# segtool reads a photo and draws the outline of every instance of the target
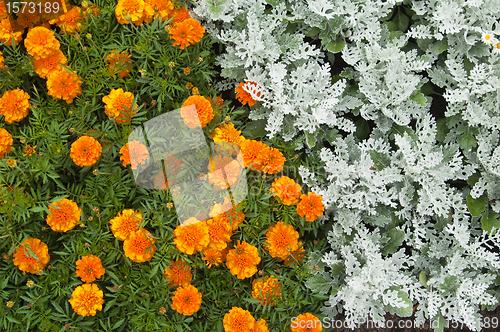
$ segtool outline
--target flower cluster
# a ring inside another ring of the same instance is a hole
[[[132,106],[134,99],[134,95],[130,92],[126,92],[121,88],[117,89],[112,89],[109,95],[103,97],[102,100],[105,104],[105,113],[110,119],[115,120],[119,124],[130,123],[131,118],[136,114],[137,114],[136,109],[139,107],[136,104],[132,111]]]
[[[494,34],[490,33],[483,33],[482,37],[483,43],[492,47],[492,52],[496,54],[500,54],[500,41]]]
[[[74,228],[80,220],[81,214],[81,210],[76,203],[68,199],[63,199],[59,201],[49,204],[49,213],[46,218],[46,221],[53,231],[60,232],[66,232]]]
[[[84,135],[79,138],[71,145],[70,156],[75,164],[82,167],[87,166],[92,166],[98,161],[102,154],[102,145],[93,137]]]
[[[6,91],[0,99],[0,115],[4,116],[6,122],[10,123],[19,122],[25,118],[28,114],[30,107],[29,101],[30,97],[27,93],[20,89]]]
[[[277,277],[271,276],[267,276],[259,279],[255,279],[252,283],[252,297],[257,300],[259,300],[261,305],[273,305],[277,302],[275,301],[282,296],[281,291],[282,283],[278,281]]]

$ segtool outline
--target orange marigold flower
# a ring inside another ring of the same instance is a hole
[[[41,26],[30,29],[24,42],[27,52],[31,55],[36,59],[44,58],[48,56],[53,52],[57,51],[60,47],[60,43],[56,38],[54,32],[44,27]]]
[[[169,286],[172,287],[186,286],[189,285],[193,277],[191,272],[191,268],[184,259],[179,259],[175,261],[171,261],[169,267],[164,269],[165,277]]]
[[[100,157],[102,153],[102,146],[94,137],[90,136],[82,136],[71,145],[70,156],[76,165],[81,166],[91,166],[95,164]]]
[[[290,253],[298,249],[298,241],[299,235],[297,231],[295,231],[291,225],[286,225],[282,222],[278,222],[273,226],[269,226],[269,228],[265,235],[266,235],[268,245],[264,245],[264,247],[270,254],[274,258],[278,257],[282,259],[286,259]]]
[[[257,159],[257,158],[262,150],[268,146],[264,143],[259,141],[247,139],[245,141],[241,143],[241,151],[243,158],[245,167],[247,168],[251,166]],[[253,167],[251,169],[258,170]]]
[[[3,159],[5,155],[11,152],[11,148],[13,143],[13,139],[11,134],[6,130],[2,128],[0,128],[0,159]]]
[[[30,97],[27,93],[20,89],[6,91],[0,99],[0,114],[4,116],[6,122],[10,123],[19,122],[25,118],[29,114],[30,105],[29,101]]]
[[[46,221],[53,231],[60,232],[65,232],[73,229],[80,220],[81,214],[81,210],[76,203],[71,200],[67,199],[62,199],[62,200],[55,202],[50,203],[48,207],[49,213],[46,218]]]
[[[257,157],[254,162],[254,166],[259,170],[269,174],[273,174],[279,172],[283,170],[283,166],[286,160],[282,153],[277,149],[271,147],[265,146],[259,153]]]
[[[209,172],[208,175],[208,180],[210,184],[214,185],[215,189],[219,190],[226,189],[235,185],[237,182],[241,173],[242,165],[235,159],[231,157],[226,155],[221,155],[219,154],[214,157],[210,159],[210,162],[207,168]]]
[[[90,283],[104,275],[105,271],[102,265],[101,260],[99,257],[89,254],[76,261],[76,274],[81,278],[84,283]]]
[[[30,157],[34,154],[36,154],[36,151],[37,145],[36,145],[32,147],[29,145],[28,145],[24,147],[24,152],[23,156],[27,156]]]
[[[56,24],[66,33],[76,34],[82,30],[82,24],[85,22],[82,14],[82,10],[79,6],[75,6],[72,8],[63,15],[60,16],[52,22]]]
[[[106,61],[110,63],[107,69],[110,74],[114,75],[118,73],[118,77],[123,78],[129,74],[132,67],[132,63],[129,59],[131,58],[131,54],[129,54],[125,51],[122,51],[120,55],[117,50],[112,50],[110,54],[106,57]]]
[[[34,274],[45,267],[49,261],[50,257],[48,253],[48,246],[43,242],[38,239],[34,238],[28,238],[17,248],[13,256],[13,262],[20,270],[25,272]]]
[[[211,104],[204,96],[195,95],[187,98],[181,107],[181,115],[185,124],[191,129],[199,126],[204,127],[211,122],[214,117],[214,113]],[[186,106],[193,105],[195,106],[195,108]]]
[[[269,332],[267,325],[265,320],[261,318],[260,320],[256,322],[253,329],[250,329],[250,332]]]
[[[129,24],[129,21],[138,26],[140,25],[147,16],[147,14],[144,9],[145,9],[145,2],[142,0],[119,0],[116,6],[115,11],[115,15],[117,19],[120,24]]]
[[[109,95],[103,97],[102,100],[105,104],[105,112],[108,117],[115,120],[119,124],[130,123],[130,120],[137,112],[138,105],[135,105],[134,110],[131,112],[134,95],[130,92],[126,92],[121,88],[117,89],[112,89]]]
[[[272,193],[276,200],[281,201],[281,203],[288,206],[292,204],[296,204],[299,202],[299,198],[302,189],[300,185],[298,184],[292,179],[286,176],[283,176],[278,179],[276,177],[272,184],[272,188],[270,188],[270,193]]]
[[[151,260],[156,250],[155,245],[155,240],[151,233],[142,227],[139,231],[131,231],[127,239],[124,240],[123,248],[126,257],[137,263],[145,262]]]
[[[168,0],[145,0],[145,6],[144,11],[146,12],[146,16],[145,21],[149,23],[157,17],[159,16],[161,22],[166,21],[169,17],[170,13],[174,10],[174,5],[172,1]]]
[[[182,22],[187,19],[191,18],[190,13],[191,11],[184,6],[183,6],[178,9],[173,8],[175,9],[172,11],[171,12],[169,18],[173,18],[173,20],[171,23],[171,25],[175,25],[177,23]]]
[[[149,152],[146,146],[138,141],[134,140],[127,143],[120,150],[121,158],[119,159],[123,161],[123,166],[125,167],[130,164],[133,170],[137,169],[138,165],[140,164],[144,165],[149,158]]]
[[[188,18],[180,22],[177,23],[169,30],[170,38],[175,40],[173,46],[180,45],[180,49],[183,49],[189,45],[193,45],[199,42],[203,36],[205,32],[205,28],[201,26],[200,22],[192,18]]]
[[[81,87],[82,79],[74,72],[70,72],[66,70],[51,72],[47,77],[47,84],[48,94],[52,96],[55,99],[61,99],[65,100],[67,104],[72,103],[74,98],[78,95],[81,95],[82,91]]]
[[[122,241],[126,240],[133,231],[137,231],[142,220],[142,216],[139,211],[135,211],[131,209],[126,209],[118,213],[116,217],[110,220],[110,228],[113,234],[118,240]]]
[[[193,217],[191,217],[175,228],[174,233],[174,242],[178,250],[186,254],[191,255],[195,254],[197,252],[202,252],[208,245],[210,241],[209,234],[209,229],[205,221],[200,221]]]
[[[240,145],[245,141],[245,137],[241,136],[241,131],[239,131],[235,128],[233,123],[224,123],[215,129],[211,137],[215,142],[225,142],[234,143]]]
[[[201,305],[202,299],[202,294],[198,290],[198,289],[191,285],[184,287],[179,287],[174,293],[172,300],[172,309],[176,310],[177,312],[186,316],[190,316],[199,310]]]
[[[252,298],[259,300],[262,306],[267,305],[275,305],[277,300],[282,295],[281,290],[282,283],[278,281],[278,279],[273,276],[267,276],[263,278],[255,279],[252,283]]]
[[[243,87],[244,86],[245,86],[250,89],[256,89],[258,85],[254,82],[241,82],[235,89],[236,95],[236,99],[237,99],[244,105],[248,103],[250,107],[255,105],[258,101],[253,99],[251,94],[246,91]],[[259,91],[257,94],[258,98],[262,96],[262,93]]]
[[[231,227],[227,221],[221,218],[214,219],[210,219],[206,220],[208,226],[208,230],[210,242],[207,247],[212,247],[217,250],[221,250],[227,247],[227,243],[230,242],[230,238],[233,232]]]
[[[5,42],[4,46],[12,46],[12,40],[14,37],[14,44],[17,45],[18,43],[22,41],[22,36],[25,30],[21,27],[14,26],[14,30],[10,20],[6,18],[0,20],[0,42],[3,43]],[[14,24],[16,23],[14,20]]]
[[[96,310],[102,310],[102,305],[104,302],[102,289],[101,291],[96,284],[90,284],[86,283],[77,287],[72,293],[72,298],[68,300],[76,313],[82,316],[96,316]]]
[[[51,73],[56,72],[60,72],[65,70],[60,64],[66,65],[67,59],[61,50],[56,50],[48,56],[44,58],[36,59],[33,60],[33,64],[35,68],[35,71],[40,77],[45,79]]]
[[[237,209],[231,208],[223,212],[219,212],[221,208],[218,202],[211,210],[210,214],[214,220],[222,220],[229,225],[233,231],[236,231],[243,222],[245,218],[245,214]]]
[[[244,241],[240,243],[240,239],[234,249],[229,250],[226,259],[226,266],[231,270],[229,271],[239,279],[249,278],[257,272],[257,264],[259,264],[261,260],[258,253],[257,248]]]
[[[297,214],[303,217],[305,216],[306,221],[311,222],[315,221],[318,217],[323,215],[324,209],[324,205],[322,201],[323,200],[322,196],[317,194],[313,192],[310,192],[306,195],[301,195],[300,198],[301,200],[297,206]]]
[[[221,262],[222,264],[223,259],[221,251],[219,251],[213,248],[214,247],[209,247],[209,249],[205,250],[203,254],[202,260],[206,261],[206,264],[208,267],[209,270],[213,265],[218,266]]]
[[[256,322],[254,318],[249,311],[243,309],[238,307],[232,307],[229,313],[225,314],[223,321],[224,331],[227,332],[248,332],[253,329]]]
[[[295,320],[292,321],[290,327],[292,332],[322,332],[322,325],[320,320],[315,316],[310,313],[306,313],[297,316]]]
[[[284,263],[286,266],[290,266],[298,264],[304,259],[305,255],[305,251],[302,245],[302,241],[299,241],[298,244],[299,248],[296,250],[291,252],[289,256],[284,259],[280,259],[279,261]]]

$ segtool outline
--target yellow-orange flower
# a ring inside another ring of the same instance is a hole
[[[232,307],[229,313],[225,314],[223,321],[224,331],[227,332],[250,332],[251,329],[253,329],[256,322],[254,318],[249,311],[243,309],[238,307]]]
[[[76,34],[82,30],[82,24],[84,23],[84,19],[82,15],[82,11],[80,7],[75,6],[69,10],[64,15],[60,16],[55,20],[53,22],[59,26],[63,31],[67,33]]]
[[[102,152],[102,146],[94,137],[90,136],[82,136],[71,145],[70,156],[76,165],[81,166],[91,166],[95,164],[101,156]]]
[[[29,145],[28,145],[24,147],[24,152],[23,156],[27,156],[31,157],[32,155],[36,154],[36,151],[37,145],[36,145],[32,147]]]
[[[310,192],[306,195],[301,195],[300,198],[301,200],[297,206],[297,214],[303,217],[305,216],[306,221],[311,222],[315,221],[318,217],[323,215],[324,209],[324,205],[322,201],[323,200],[322,196],[317,194],[313,192]]]
[[[174,242],[178,250],[186,254],[191,255],[195,254],[197,252],[202,252],[208,245],[210,241],[209,233],[209,229],[205,221],[200,221],[192,216],[182,224],[176,227],[173,233],[174,235]]]
[[[181,115],[185,123],[189,128],[193,128],[201,126],[202,128],[212,121],[214,117],[214,113],[211,104],[204,96],[195,95],[187,98],[181,107]],[[194,109],[191,107],[188,108],[189,105],[193,105],[196,107]]]
[[[174,5],[172,1],[168,0],[145,0],[145,6],[144,10],[147,16],[144,20],[149,23],[153,20],[158,16],[161,18],[160,21],[163,22],[168,19],[170,14],[174,9]]]
[[[103,97],[102,100],[105,104],[105,112],[108,117],[115,120],[119,124],[130,123],[130,120],[137,112],[138,105],[137,104],[131,112],[134,95],[130,92],[126,92],[121,88],[118,89],[112,89],[109,95]]]
[[[255,105],[258,101],[253,99],[251,94],[244,90],[243,86],[247,83],[241,82],[235,89],[236,95],[236,99],[237,99],[244,105],[248,103],[250,107]],[[254,82],[248,82],[248,84],[254,87],[257,87],[257,84]],[[256,96],[261,97],[261,92],[258,92]]]
[[[208,226],[208,230],[210,242],[207,247],[212,247],[219,251],[227,247],[227,243],[230,242],[230,238],[232,235],[232,229],[227,221],[221,218],[214,219],[210,219],[206,220]]]
[[[261,260],[258,253],[257,248],[244,241],[240,243],[240,239],[234,249],[229,250],[226,259],[226,266],[231,270],[229,271],[239,279],[249,278],[257,272],[257,264],[259,264]]]
[[[86,283],[77,287],[72,293],[72,298],[68,300],[76,313],[82,316],[96,316],[96,310],[102,310],[102,305],[104,302],[102,289],[101,291],[96,284],[90,284]]]
[[[68,199],[62,199],[62,200],[55,202],[50,203],[48,207],[49,213],[46,218],[46,221],[53,231],[60,232],[65,232],[69,230],[73,229],[80,220],[81,214],[81,210],[76,203]]]
[[[24,29],[14,26],[14,30],[12,24],[11,26],[11,21],[7,18],[5,18],[0,20],[0,41],[1,43],[5,42],[4,46],[12,46],[12,40],[14,37],[14,44],[16,45],[20,42],[22,41],[22,36],[24,32]],[[14,20],[14,24],[16,23]]]
[[[54,32],[44,27],[41,26],[30,29],[24,42],[27,52],[31,55],[36,59],[44,58],[48,56],[53,52],[57,51],[60,47],[60,43],[56,38]]]
[[[120,24],[129,24],[129,21],[138,26],[142,23],[147,16],[147,13],[144,11],[145,7],[145,2],[142,0],[119,0],[116,6],[115,11],[115,15],[117,19]]]
[[[283,170],[283,166],[286,159],[281,152],[277,149],[266,146],[259,153],[257,157],[254,162],[254,166],[259,170],[269,174],[273,174],[279,172]]]
[[[110,220],[110,228],[113,234],[118,240],[122,241],[126,240],[129,236],[132,231],[137,231],[140,224],[142,220],[142,216],[139,211],[135,211],[131,209],[126,209],[118,213],[116,217]]]
[[[172,309],[176,310],[177,312],[186,316],[190,316],[199,310],[202,300],[202,294],[198,290],[198,289],[191,285],[184,287],[179,287],[174,293],[172,300]]]
[[[290,327],[292,332],[322,332],[322,325],[320,320],[315,316],[310,313],[306,313],[297,316],[296,319],[292,320]]]
[[[19,122],[25,118],[28,114],[30,107],[29,101],[30,97],[27,93],[20,89],[6,91],[0,99],[0,114],[4,116],[6,122],[10,123]]]
[[[295,265],[301,263],[305,256],[305,251],[302,245],[302,241],[299,241],[298,244],[299,248],[296,250],[291,252],[289,256],[284,259],[280,259],[279,261],[284,263],[286,266],[290,266]]]
[[[223,261],[223,257],[222,252],[217,250],[212,247],[208,247],[210,248],[206,250],[203,253],[203,255],[202,260],[206,261],[206,264],[208,267],[209,270],[213,265],[218,266]]]
[[[269,227],[268,231],[266,233],[267,243],[270,245],[264,245],[264,247],[270,254],[274,258],[278,257],[282,259],[286,259],[290,253],[298,249],[298,241],[299,235],[297,231],[295,231],[291,225],[286,225],[282,222],[279,222],[274,225]]]
[[[283,204],[288,206],[292,204],[296,204],[299,202],[299,198],[302,189],[300,185],[298,184],[292,179],[286,176],[283,176],[278,179],[276,177],[272,184],[272,188],[270,188],[270,193],[272,193],[275,198]]]
[[[238,160],[226,155],[217,154],[214,158],[210,158],[210,162],[207,168],[209,172],[208,175],[208,180],[210,184],[214,185],[215,189],[219,190],[226,189],[235,185],[237,182],[241,173],[242,167]]]
[[[144,165],[149,158],[149,152],[146,146],[138,141],[134,140],[127,143],[120,150],[121,157],[120,158],[123,162],[123,166],[125,167],[130,164],[133,170],[137,169],[139,164]]]
[[[201,26],[199,22],[192,18],[189,18],[177,23],[169,30],[170,38],[175,40],[172,46],[176,46],[180,45],[180,49],[183,49],[189,45],[193,45],[199,42],[203,36],[205,32],[205,28]]]
[[[191,272],[191,268],[184,259],[179,259],[175,261],[171,261],[169,267],[164,269],[165,279],[167,280],[167,284],[171,287],[188,286],[192,280],[193,276]]]
[[[233,208],[231,208],[224,212],[222,212],[223,206],[218,202],[211,210],[210,215],[215,221],[220,219],[225,221],[230,226],[233,231],[236,231],[243,222],[245,218],[245,214],[244,213]]]
[[[234,143],[240,145],[245,141],[245,137],[241,136],[241,131],[239,131],[235,128],[233,123],[224,123],[215,129],[211,137],[215,142],[225,142]]]
[[[255,322],[254,326],[255,327],[250,329],[250,332],[269,332],[267,325],[265,320],[261,318],[260,320]]]
[[[82,93],[81,85],[83,80],[74,72],[70,72],[67,70],[62,70],[49,73],[47,77],[47,84],[48,94],[55,99],[61,99],[65,100],[67,104],[72,103],[74,98]]]
[[[131,231],[129,237],[124,241],[123,248],[126,257],[137,263],[145,262],[151,260],[156,250],[155,245],[155,240],[151,233],[142,227],[139,231]]]
[[[13,139],[11,134],[6,130],[2,128],[0,128],[0,159],[3,159],[5,155],[11,152],[11,148],[13,143]]]
[[[0,50],[0,69],[4,68],[4,59],[3,54]]]
[[[89,254],[76,261],[76,274],[81,278],[84,283],[90,283],[104,275],[105,271],[102,265],[101,260],[99,257]]]
[[[268,146],[264,143],[259,141],[247,139],[241,143],[241,151],[243,158],[245,167],[247,168],[251,166],[257,159],[257,158],[262,150]],[[254,167],[252,167],[252,169],[257,170],[259,170]]]
[[[108,69],[107,67],[108,72],[112,75],[118,74],[119,77],[122,78],[126,77],[129,74],[132,67],[132,62],[130,61],[131,55],[126,52],[127,51],[122,51],[120,55],[117,50],[112,50],[110,54],[106,57],[106,61],[109,62]]]
[[[44,58],[36,59],[33,60],[33,64],[35,68],[35,71],[40,77],[45,79],[51,73],[56,72],[60,72],[65,70],[60,64],[66,65],[67,59],[61,50],[56,50],[48,56]]]
[[[273,276],[267,276],[263,278],[255,279],[252,283],[252,298],[259,300],[262,306],[267,305],[275,305],[277,300],[282,296],[281,289],[282,283],[278,281],[278,279]]]
[[[49,261],[50,257],[48,253],[48,246],[43,242],[38,239],[34,238],[28,238],[17,248],[13,256],[14,257],[13,262],[20,270],[25,272],[34,274],[45,267]]]
[[[182,22],[187,19],[191,18],[190,13],[191,11],[184,6],[182,6],[178,9],[175,9],[171,11],[169,18],[173,18],[172,22],[169,24],[173,25],[178,24],[176,23]]]

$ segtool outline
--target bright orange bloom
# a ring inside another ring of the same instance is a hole
[[[144,9],[145,9],[145,2],[142,0],[119,0],[116,6],[115,11],[115,15],[117,19],[120,24],[129,24],[129,21],[138,26],[142,23],[147,16],[147,14]]]
[[[135,211],[131,209],[126,209],[118,213],[116,217],[110,220],[110,228],[113,234],[118,240],[122,241],[126,240],[133,231],[137,231],[142,221],[142,216],[139,211]]]
[[[0,128],[0,159],[3,159],[5,155],[11,152],[11,148],[13,143],[13,139],[11,134],[6,130],[2,128]]]
[[[172,12],[171,10],[170,17],[168,18],[173,18],[172,22],[169,24],[173,25],[178,24],[176,23],[182,22],[187,19],[191,18],[190,13],[191,11],[184,6],[183,6],[178,9],[173,8],[175,9]]]
[[[174,242],[178,250],[186,254],[191,255],[195,254],[197,252],[202,252],[208,245],[210,241],[209,233],[209,229],[205,221],[200,221],[193,217],[185,221],[181,225],[177,226],[173,233],[174,235]]]
[[[30,105],[29,101],[30,97],[27,93],[20,89],[6,91],[0,99],[0,115],[3,115],[5,117],[5,121],[9,123],[19,122],[25,118],[29,114]]]
[[[184,259],[179,259],[175,261],[171,261],[169,267],[164,269],[165,277],[167,280],[167,284],[171,287],[188,286],[192,280],[193,276],[191,272],[191,268]]]
[[[149,23],[153,20],[158,16],[162,19],[159,20],[162,22],[166,21],[171,13],[174,9],[174,5],[172,1],[168,0],[145,0],[145,6],[144,10],[147,16],[146,15],[145,21]]]
[[[183,119],[185,124],[191,129],[199,126],[204,127],[211,122],[214,117],[214,113],[211,104],[204,96],[195,95],[187,98],[181,107],[181,115]],[[194,105],[196,108],[188,108],[189,105]]]
[[[71,200],[67,199],[62,199],[62,200],[55,202],[50,203],[48,207],[49,213],[46,218],[46,221],[53,231],[60,232],[65,232],[73,229],[80,220],[81,214],[81,210],[76,203]]]
[[[31,157],[34,154],[36,154],[36,150],[35,150],[37,146],[36,144],[34,147],[32,147],[29,145],[28,145],[24,147],[24,152],[23,156],[27,156]]]
[[[241,82],[235,89],[236,95],[236,99],[237,99],[244,105],[248,103],[250,107],[255,105],[258,101],[253,99],[251,94],[244,90],[243,86],[247,83],[245,82]],[[251,88],[257,88],[257,84],[254,82],[248,82],[248,86]],[[258,92],[256,96],[261,97],[262,96],[262,92]]]
[[[78,140],[72,143],[71,147],[70,156],[76,165],[81,166],[91,166],[95,164],[101,156],[102,152],[102,146],[94,137],[90,136],[81,136]]]
[[[12,40],[14,37],[14,44],[18,46],[18,43],[22,41],[22,36],[24,32],[24,29],[16,27],[12,28],[11,22],[8,18],[4,18],[0,20],[0,41],[1,43],[5,42],[4,46],[12,46]]]
[[[310,192],[306,195],[301,195],[300,198],[301,200],[297,206],[297,214],[303,217],[305,216],[306,221],[311,222],[315,221],[318,217],[323,215],[324,209],[324,205],[322,201],[323,200],[322,196],[317,194],[313,192]]]
[[[259,141],[247,139],[245,141],[241,143],[241,151],[243,158],[245,167],[247,168],[251,166],[257,159],[257,158],[262,150],[268,146],[264,143]],[[254,167],[252,167],[252,169],[257,170],[259,170]]]
[[[282,283],[278,281],[278,279],[273,276],[268,276],[259,279],[255,279],[252,283],[252,297],[260,301],[262,306],[267,305],[275,305],[278,298],[282,297],[281,289]]]
[[[155,245],[155,241],[156,241],[150,232],[143,228],[139,229],[141,230],[131,232],[128,238],[124,240],[123,248],[126,257],[137,263],[146,262],[150,260],[153,256],[156,250]]]
[[[279,172],[283,170],[283,166],[286,159],[281,152],[277,149],[266,146],[259,153],[257,157],[254,162],[254,166],[259,170],[269,174],[273,174]]]
[[[136,170],[139,164],[144,165],[149,158],[149,152],[146,146],[138,141],[134,140],[127,143],[120,150],[121,157],[120,158],[123,162],[123,166],[125,167],[131,163],[131,169]]]
[[[56,38],[54,32],[42,26],[30,29],[24,42],[27,52],[31,55],[36,59],[44,58],[48,56],[52,53],[60,49],[60,43]]]
[[[72,294],[72,298],[68,300],[76,313],[82,316],[96,316],[96,310],[102,310],[102,305],[104,302],[102,289],[101,291],[96,284],[90,284],[86,283],[77,287]]]
[[[284,263],[287,266],[292,266],[301,263],[305,256],[305,251],[302,245],[302,241],[299,241],[298,244],[299,248],[296,250],[291,252],[289,256],[284,259],[280,259],[279,261]]]
[[[82,93],[81,85],[83,80],[74,72],[70,72],[66,70],[62,70],[49,73],[47,77],[47,84],[48,94],[52,96],[55,99],[61,99],[65,100],[67,104],[72,103],[74,98]]]
[[[76,34],[82,30],[82,24],[85,22],[82,14],[82,10],[79,6],[75,6],[72,8],[63,15],[59,16],[53,23],[57,24],[64,32],[72,34]]]
[[[254,326],[255,327],[250,329],[250,332],[269,332],[269,330],[268,328],[265,320],[261,318],[260,320],[255,322]]]
[[[106,57],[106,61],[110,63],[107,69],[110,74],[114,75],[118,73],[118,77],[123,78],[129,74],[132,67],[132,62],[130,61],[131,55],[126,52],[127,51],[122,51],[120,55],[117,50],[112,50],[110,54]]]
[[[89,254],[76,261],[76,274],[81,278],[84,283],[90,283],[104,275],[105,271],[102,265],[101,260],[99,257]]]
[[[292,332],[322,332],[322,325],[320,320],[315,316],[310,313],[305,313],[307,314],[302,314],[297,316],[295,320],[292,321],[290,327]]]
[[[211,219],[205,220],[208,226],[208,230],[210,242],[207,247],[212,247],[219,251],[227,247],[227,243],[230,242],[230,238],[232,235],[232,229],[228,222],[221,218]]]
[[[258,253],[257,248],[251,245],[244,241],[240,243],[240,239],[234,249],[229,250],[226,259],[226,266],[231,270],[229,271],[239,279],[249,278],[257,272],[257,264],[259,264],[261,260]]]
[[[256,322],[254,318],[249,311],[243,309],[238,307],[232,307],[229,313],[225,314],[223,321],[224,331],[227,332],[248,332],[253,329]]]
[[[65,70],[60,64],[66,65],[67,59],[61,50],[56,50],[48,56],[44,58],[36,59],[33,60],[33,64],[35,68],[35,71],[40,77],[45,79],[51,73],[56,72],[60,72]]]
[[[298,240],[299,236],[298,232],[294,230],[292,225],[286,225],[282,222],[279,222],[272,226],[269,226],[269,230],[265,234],[267,239],[266,241],[270,245],[264,245],[264,247],[270,254],[273,258],[278,257],[282,259],[286,259],[290,253],[298,249]]]
[[[201,305],[202,299],[202,294],[198,290],[198,289],[191,285],[184,287],[179,287],[174,293],[172,300],[172,309],[176,310],[177,312],[186,316],[190,316],[199,310]]]
[[[212,247],[208,247],[210,248],[206,250],[203,253],[203,255],[202,260],[206,261],[206,264],[208,267],[209,270],[213,265],[218,266],[223,261],[222,252],[218,251]]]
[[[180,49],[183,49],[188,46],[193,45],[199,42],[203,36],[205,32],[205,28],[196,20],[192,18],[188,18],[180,22],[176,23],[169,31],[170,39],[174,39],[173,47],[174,46],[180,45]]]
[[[215,129],[211,137],[215,142],[225,142],[234,143],[240,145],[245,141],[245,137],[241,136],[241,131],[239,131],[235,128],[233,123],[224,123]]]
[[[241,174],[242,166],[237,160],[231,157],[226,155],[222,155],[218,154],[213,158],[210,159],[210,162],[207,168],[209,172],[208,175],[208,180],[210,184],[214,185],[215,189],[219,190],[226,189],[236,184]]]
[[[112,89],[109,95],[103,97],[102,100],[105,104],[105,112],[108,117],[115,120],[117,124],[130,123],[130,120],[137,112],[138,105],[135,105],[134,109],[131,113],[132,104],[134,99],[134,95],[130,92],[126,92],[121,88],[117,89]]]
[[[288,206],[292,204],[296,204],[299,202],[299,198],[302,189],[300,185],[298,184],[292,179],[286,176],[283,176],[278,179],[276,177],[272,184],[272,188],[270,188],[270,193],[272,193],[276,200],[281,202],[283,204]]]
[[[38,271],[43,269],[46,266],[50,259],[48,252],[48,246],[43,242],[38,239],[34,238],[28,238],[17,248],[13,256],[14,257],[13,261],[14,265],[18,266],[20,270],[26,272],[34,274]]]

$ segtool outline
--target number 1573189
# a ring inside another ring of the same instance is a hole
[[[60,9],[60,4],[57,2],[46,2],[42,4],[41,2],[36,3],[34,2],[20,1],[22,2],[15,1],[10,2],[6,2],[5,4],[7,11],[10,15],[12,13],[16,14],[21,13],[25,13],[36,14],[34,13],[43,14],[52,14],[59,13]]]

